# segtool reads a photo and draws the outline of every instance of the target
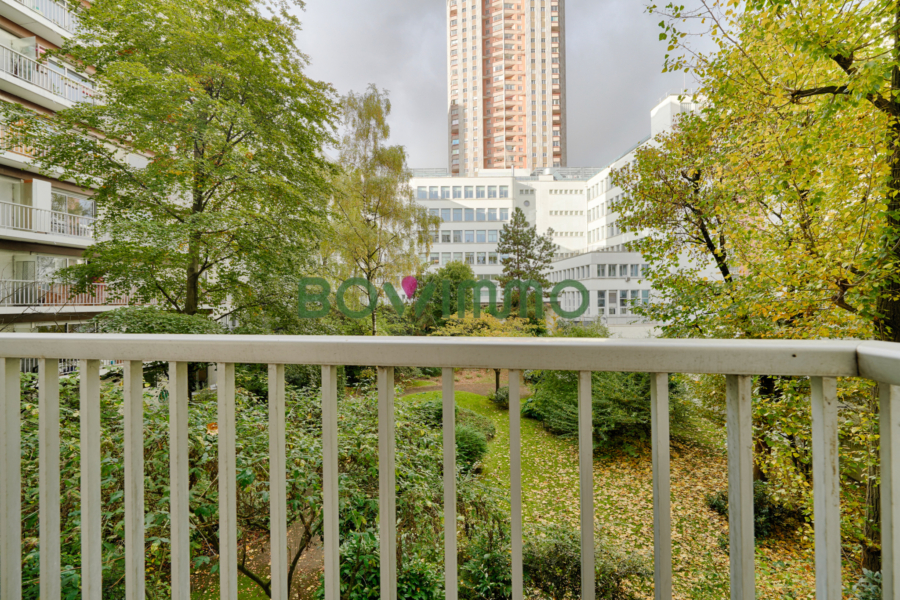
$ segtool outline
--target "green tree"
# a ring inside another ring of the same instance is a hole
[[[238,313],[281,300],[280,294],[271,294],[269,284],[293,273],[315,243],[317,232],[327,228],[326,200],[332,168],[320,150],[330,140],[336,108],[331,88],[304,75],[306,59],[294,43],[300,22],[283,5],[273,12],[260,1],[228,0],[211,3],[174,3],[161,0],[99,0],[80,14],[79,32],[59,52],[73,62],[94,67],[95,96],[48,117],[5,102],[1,108],[5,122],[17,124],[5,144],[25,143],[35,149],[35,165],[44,173],[96,190],[99,216],[95,232],[97,242],[85,251],[86,264],[69,269],[66,278],[83,286],[102,278],[114,293],[132,292],[139,302],[155,301],[190,316],[203,309]]]
[[[343,170],[337,181],[334,208],[337,217],[334,227],[334,237],[325,247],[325,256],[333,255],[338,259],[330,263],[335,274],[344,278],[361,275],[369,287],[360,294],[362,304],[377,303],[379,282],[397,283],[404,276],[417,273],[421,265],[420,252],[430,250],[430,233],[440,222],[414,201],[409,182],[411,175],[407,165],[407,156],[404,147],[385,145],[391,131],[387,121],[391,111],[391,104],[387,93],[373,85],[363,94],[349,93],[343,100],[344,122],[347,131],[340,144],[340,162]],[[377,310],[371,310],[371,334],[377,335]]]
[[[456,313],[459,305],[459,294],[460,284],[474,280],[475,276],[471,266],[459,261],[453,261],[437,270],[425,274],[417,290],[417,295],[430,285],[434,284],[434,292],[428,305],[419,322],[420,328],[427,333],[446,324],[447,320],[443,311],[443,286],[448,284],[450,292],[449,296],[450,302],[448,307],[451,313]],[[467,307],[472,305],[474,295],[472,288],[465,288],[464,292],[465,296],[464,303]]]
[[[499,236],[497,251],[504,257],[501,261],[503,273],[499,279],[502,287],[513,281],[535,281],[545,288],[549,287],[548,271],[556,246],[552,240],[553,230],[549,229],[544,236],[538,235],[536,226],[529,226],[524,213],[520,208],[516,208],[509,223],[504,225]]]

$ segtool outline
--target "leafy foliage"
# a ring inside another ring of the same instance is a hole
[[[799,524],[802,514],[795,509],[791,509],[779,503],[775,497],[771,494],[769,485],[763,481],[755,481],[753,488],[754,535],[757,540],[761,540],[770,536],[776,528]],[[709,508],[721,515],[728,516],[728,491],[724,490],[706,496],[706,501]]]
[[[156,307],[125,307],[102,313],[92,319],[89,323],[98,333],[166,334],[186,334],[197,335],[226,333],[224,328],[214,320],[200,314],[192,315],[164,310]]]
[[[98,0],[89,11],[79,11],[79,30],[58,53],[75,64],[92,65],[97,98],[47,116],[6,102],[0,108],[4,123],[16,123],[15,131],[2,142],[34,147],[34,165],[47,174],[94,190],[100,216],[95,228],[96,242],[85,250],[86,263],[68,268],[62,275],[83,289],[102,278],[113,295],[131,294],[138,303],[156,301],[170,309],[192,315],[206,307],[239,315],[270,306],[290,304],[295,295],[298,266],[307,265],[320,233],[328,228],[326,204],[333,169],[320,149],[331,141],[337,108],[331,86],[312,80],[304,74],[306,59],[294,43],[300,24],[286,4],[271,6],[260,1],[228,0],[190,5],[159,0]]]
[[[498,241],[497,252],[504,256],[501,260],[503,272],[499,280],[503,288],[512,281],[535,281],[545,288],[549,287],[550,283],[547,276],[556,247],[552,240],[553,230],[549,229],[545,236],[538,235],[536,226],[529,227],[524,213],[518,206],[513,212],[511,220],[503,226]]]
[[[488,451],[487,440],[483,433],[472,427],[458,424],[455,429],[457,460],[462,466],[465,471],[469,471],[484,458]]]
[[[882,593],[882,576],[881,572],[874,572],[864,569],[863,574],[859,581],[855,584],[853,589],[854,595],[854,600],[881,600],[883,596]]]
[[[489,396],[488,399],[492,402],[496,404],[500,407],[504,409],[509,409],[509,390],[508,386],[502,386]]]

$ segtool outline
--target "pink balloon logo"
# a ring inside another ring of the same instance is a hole
[[[412,298],[417,290],[418,284],[416,277],[412,276],[406,276],[402,281],[402,287],[405,293],[408,298]]]

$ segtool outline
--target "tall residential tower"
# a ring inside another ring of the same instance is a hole
[[[471,176],[484,169],[520,169],[530,172],[538,168],[567,166],[566,104],[565,0],[447,0],[448,20],[448,69],[449,87],[448,110],[450,173],[455,176]]]

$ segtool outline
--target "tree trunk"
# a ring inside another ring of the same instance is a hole
[[[495,394],[499,391],[500,387],[501,370],[499,369],[494,369],[495,377]]]

